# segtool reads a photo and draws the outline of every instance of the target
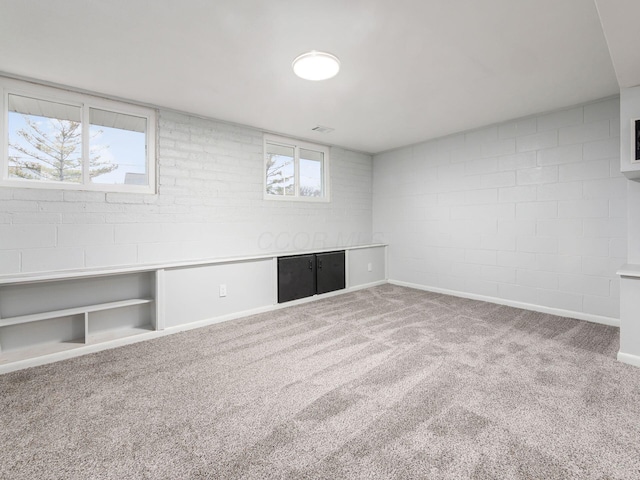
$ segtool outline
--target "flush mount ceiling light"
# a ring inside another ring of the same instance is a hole
[[[331,54],[324,52],[312,51],[296,57],[292,64],[293,69],[296,75],[304,79],[316,81],[328,79],[333,77],[339,72],[340,64],[338,58]]]

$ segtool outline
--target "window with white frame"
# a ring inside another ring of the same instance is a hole
[[[155,111],[151,109],[11,79],[0,78],[2,113],[3,152],[0,159],[1,183],[6,186],[125,192],[155,193]]]
[[[264,171],[265,198],[276,199],[312,201],[329,201],[329,147],[290,139],[273,135],[265,134],[264,139],[265,166]]]

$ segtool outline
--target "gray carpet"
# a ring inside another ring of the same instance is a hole
[[[640,369],[616,362],[617,328],[388,285],[306,304],[0,376],[0,479],[232,479],[236,478],[349,479],[439,478],[454,479],[640,479]]]

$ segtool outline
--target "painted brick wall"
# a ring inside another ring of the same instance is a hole
[[[419,285],[581,313],[587,316],[619,318],[619,283],[615,271],[626,259],[626,181],[619,171],[619,98],[612,98],[539,116],[520,119],[380,154],[374,157],[374,231],[379,240],[389,242],[389,273],[390,279]]]
[[[158,195],[148,195],[33,189],[0,188],[0,274],[96,267],[104,267],[243,255],[280,251],[354,245],[372,241],[372,160],[370,156],[336,148],[331,148],[331,203],[315,203],[264,200],[262,190],[262,132],[252,129],[161,110],[158,129],[159,191]]]

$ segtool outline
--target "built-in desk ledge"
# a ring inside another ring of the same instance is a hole
[[[0,285],[23,283],[41,282],[45,281],[98,276],[137,272],[147,272],[165,269],[233,263],[266,259],[270,259],[283,256],[299,255],[328,252],[340,250],[348,251],[362,249],[384,247],[388,244],[377,243],[352,246],[338,246],[322,249],[278,251],[244,256],[212,258],[151,264],[141,264],[103,268],[89,268],[43,272],[24,273],[0,275]]]
[[[640,264],[625,264],[617,270],[616,274],[623,277],[636,277],[640,278]]]

